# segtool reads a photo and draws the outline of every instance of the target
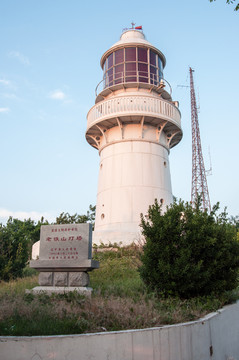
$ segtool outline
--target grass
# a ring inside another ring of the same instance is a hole
[[[35,295],[25,293],[25,289],[29,289],[37,285],[37,274],[6,283],[0,282],[0,335],[12,336],[52,335],[65,334],[75,334],[152,327],[195,320],[239,298],[239,290],[223,294],[219,297],[200,297],[188,300],[183,300],[176,298],[159,299],[154,293],[148,293],[140,278],[137,269],[140,263],[140,254],[136,247],[110,249],[106,252],[96,252],[94,258],[100,261],[100,269],[90,273],[91,285],[94,289],[91,299],[75,293],[49,296],[45,294]],[[27,270],[26,274],[30,275]]]

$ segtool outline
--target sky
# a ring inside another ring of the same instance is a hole
[[[191,122],[189,66],[195,70],[194,78],[197,101],[200,108],[199,121],[201,139],[206,170],[210,168],[210,156],[213,174],[207,177],[211,205],[219,201],[221,210],[227,207],[228,214],[234,216],[239,215],[239,192],[238,188],[239,170],[238,162],[239,144],[238,140],[239,128],[239,71],[238,67],[239,51],[238,41],[239,25],[239,12],[233,11],[233,5],[227,5],[225,0],[218,0],[212,3],[207,0],[153,0],[149,3],[139,0],[104,1],[54,0],[0,0],[0,149],[1,156],[0,177],[0,222],[4,223],[9,217],[38,220],[43,216],[51,222],[62,212],[86,214],[90,204],[96,205],[99,158],[97,151],[85,141],[86,115],[95,102],[95,89],[103,75],[100,65],[100,58],[106,50],[119,40],[123,29],[131,27],[131,21],[142,26],[146,39],[166,55],[165,79],[171,84],[173,100],[178,100],[182,117],[183,140],[170,151],[170,166],[173,195],[186,201],[191,201]]]

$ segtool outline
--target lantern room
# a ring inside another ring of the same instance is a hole
[[[147,88],[154,88],[155,91],[157,87],[162,88],[163,76],[163,68],[165,67],[166,59],[162,53],[145,39],[143,32],[135,29],[130,29],[122,33],[120,40],[109,49],[101,58],[101,66],[103,70],[103,79],[97,87],[96,92],[96,96],[106,94],[107,89],[112,87],[115,89],[121,87],[129,87],[137,85],[137,86]],[[97,102],[102,100],[101,96],[95,100]],[[105,94],[101,94],[103,91]]]
[[[146,47],[138,46],[130,46],[115,50],[108,55],[105,60],[103,66],[104,76],[103,74],[104,82],[104,88],[117,84],[123,83],[134,82],[149,83],[155,85],[159,85],[161,80],[163,77],[163,64],[162,60],[157,52],[150,49]]]

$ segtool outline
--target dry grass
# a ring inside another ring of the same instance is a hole
[[[182,300],[175,298],[159,299],[152,293],[147,292],[139,276],[137,269],[140,262],[136,248],[129,248],[116,251],[99,252],[95,255],[100,261],[100,269],[91,273],[91,284],[94,289],[91,299],[81,296],[76,293],[70,293],[63,295],[56,295],[48,296],[44,294],[40,295],[25,294],[25,289],[34,287],[37,283],[37,276],[4,283],[0,283],[0,335],[41,335],[95,332],[152,327],[195,320],[221,307],[226,303],[238,297],[238,292],[225,294],[219,298],[198,298],[187,300]]]

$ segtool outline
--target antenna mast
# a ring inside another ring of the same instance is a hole
[[[194,70],[190,67],[189,69],[190,75],[190,83],[191,105],[191,116],[192,138],[192,180],[191,197],[191,201],[194,206],[198,196],[200,196],[202,201],[202,207],[204,211],[207,209],[211,212],[211,208],[206,176],[203,158],[201,144],[200,134],[198,118],[198,112],[197,107],[194,87],[193,74]]]

